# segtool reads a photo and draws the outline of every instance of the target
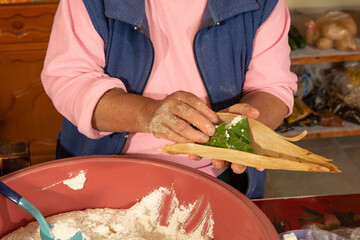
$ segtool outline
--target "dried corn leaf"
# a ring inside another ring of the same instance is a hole
[[[329,163],[330,159],[317,155],[305,149],[299,147],[288,141],[295,141],[299,140],[305,136],[306,132],[294,137],[290,138],[283,137],[264,125],[254,119],[248,118],[253,146],[255,154],[231,149],[221,148],[192,143],[178,143],[171,145],[164,146],[161,151],[171,154],[192,154],[201,156],[206,158],[226,160],[227,161],[247,166],[260,168],[302,171],[333,172],[340,172],[338,168],[333,164]],[[238,115],[226,113],[218,113],[219,118],[225,123],[229,122]]]

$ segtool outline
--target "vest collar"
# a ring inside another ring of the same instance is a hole
[[[260,7],[256,0],[208,0],[208,4],[203,19],[206,19],[206,15],[212,19],[215,23],[221,21],[225,20],[236,15],[250,11],[256,10]]]
[[[105,14],[106,17],[111,18],[118,20],[140,27],[146,22],[145,8],[145,4],[144,0],[104,0]],[[236,15],[242,13],[255,10],[259,8],[257,0],[208,0],[208,3],[203,19],[211,18],[215,22],[219,22]]]

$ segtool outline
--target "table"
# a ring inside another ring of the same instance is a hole
[[[305,225],[314,224],[322,229],[330,231],[342,227],[360,227],[360,194],[348,194],[344,195],[312,196],[302,197],[267,199],[252,200],[265,214],[273,224],[278,233],[286,232],[291,230],[302,229]]]

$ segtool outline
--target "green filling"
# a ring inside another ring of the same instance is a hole
[[[242,117],[236,124],[232,125],[231,123],[227,124],[224,123],[216,126],[216,132],[205,145],[233,149],[253,153],[254,153],[251,142],[250,133],[248,122],[246,117]]]

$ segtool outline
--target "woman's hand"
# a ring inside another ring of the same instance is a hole
[[[248,104],[246,103],[239,103],[234,105],[233,105],[221,111],[222,112],[227,112],[236,114],[240,115],[244,115],[251,118],[255,119],[259,117],[260,113],[259,111]],[[233,163],[232,162],[231,167],[234,173],[240,174],[244,172],[246,170],[246,166],[241,165]],[[216,160],[214,159],[212,163],[214,167],[214,168],[221,169],[228,166],[229,162],[221,160]],[[260,169],[258,168],[259,171],[263,171],[265,169]]]
[[[219,120],[215,112],[210,109],[203,101],[196,96],[190,93],[181,91],[177,91],[162,100],[150,102],[146,108],[146,111],[148,131],[158,138],[164,138],[174,142],[191,142],[206,143],[209,139],[209,137],[215,134],[216,130],[214,126]],[[197,128],[192,127],[191,124]]]
[[[121,89],[111,89],[102,96],[95,108],[92,121],[93,127],[99,131],[110,132],[133,132],[152,133],[155,137],[167,139],[174,142],[194,142],[205,143],[216,131],[214,126],[219,120],[215,112],[208,107],[201,99],[190,93],[182,91],[178,91],[168,96],[162,100],[157,100],[134,94],[127,93]],[[197,128],[192,127],[191,124]]]

